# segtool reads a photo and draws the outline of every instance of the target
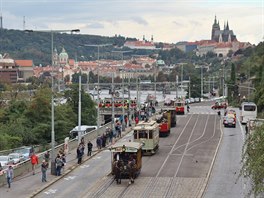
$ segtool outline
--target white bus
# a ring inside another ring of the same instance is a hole
[[[257,118],[257,105],[255,103],[251,102],[244,102],[241,104],[240,111],[240,120],[242,124],[246,124],[247,122],[248,121],[253,119],[253,120]]]

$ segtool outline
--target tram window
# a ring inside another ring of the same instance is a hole
[[[256,107],[252,105],[245,105],[244,107],[244,111],[255,111],[256,109]]]
[[[147,138],[147,133],[144,129],[143,131],[139,131],[139,138]]]
[[[149,139],[153,139],[153,131],[151,129],[149,132]]]
[[[134,133],[134,139],[138,139],[137,136],[137,132],[139,132],[135,130]]]

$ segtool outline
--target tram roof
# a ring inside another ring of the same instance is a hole
[[[121,149],[125,148],[125,151],[128,152],[137,152],[137,150],[138,150],[142,147],[142,143],[136,142],[118,142],[116,143],[110,147],[110,151],[115,152],[120,152],[124,151]]]
[[[146,122],[144,121],[140,121],[134,128],[134,130],[138,130],[143,129],[148,130],[152,130],[157,127],[158,127],[157,122],[153,120],[151,120]]]

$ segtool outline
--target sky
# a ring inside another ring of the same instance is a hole
[[[80,29],[80,34],[108,36],[120,35],[126,37],[136,38],[142,40],[144,34],[148,41],[153,34],[154,42],[161,42],[176,43],[180,41],[194,41],[211,38],[211,30],[215,15],[219,21],[220,27],[223,30],[224,23],[228,20],[229,28],[233,30],[239,41],[253,44],[257,44],[264,40],[264,0],[0,0],[1,12],[3,19],[3,27],[9,29],[17,29],[21,30],[25,29],[40,30],[61,30]]]

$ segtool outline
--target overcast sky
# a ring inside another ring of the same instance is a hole
[[[3,27],[9,29],[23,29],[23,17],[25,17],[25,29],[52,30],[63,29],[63,30],[80,28],[80,34],[87,34],[107,36],[121,35],[127,37],[133,37],[141,40],[144,34],[147,40],[150,40],[152,34],[155,41],[175,43],[179,41],[193,41],[205,39],[210,39],[211,33],[211,28],[216,14],[222,30],[225,23],[228,19],[229,28],[233,30],[239,41],[250,42],[253,44],[257,44],[264,39],[264,0],[0,0],[1,4],[1,11],[3,18]]]

